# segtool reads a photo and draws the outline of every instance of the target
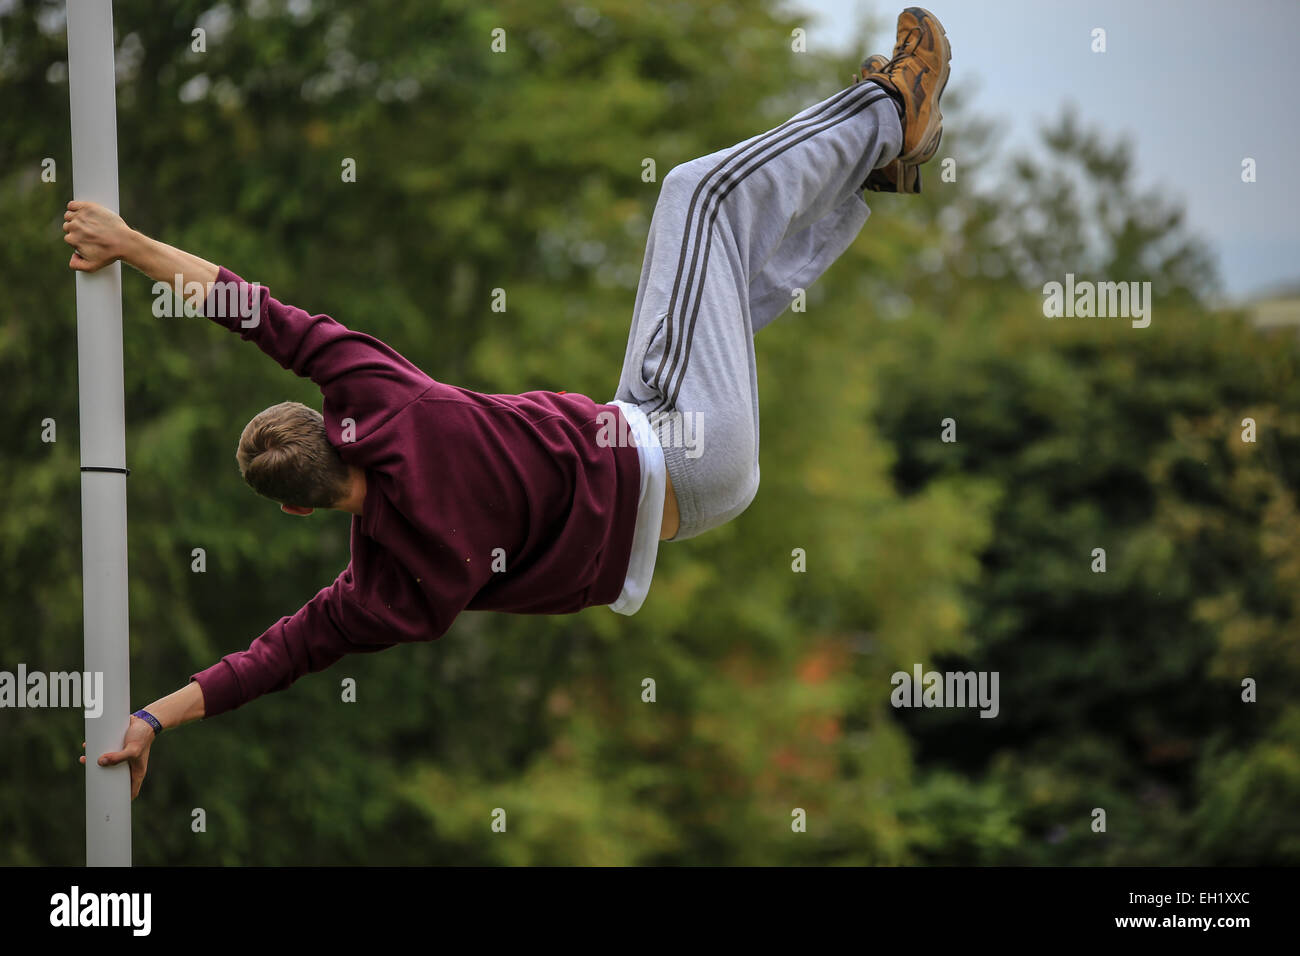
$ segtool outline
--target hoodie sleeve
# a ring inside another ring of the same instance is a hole
[[[384,625],[354,601],[350,564],[334,583],[321,591],[292,616],[282,618],[256,639],[248,649],[227,655],[215,664],[191,677],[203,690],[206,718],[237,708],[260,696],[285,689],[305,674],[324,670],[347,654],[376,652],[395,646],[397,634],[386,634]]]
[[[247,282],[223,266],[204,304],[204,316],[256,345],[281,366],[316,383],[324,396],[327,436],[335,447],[343,448],[378,430],[388,419],[436,383],[398,352],[369,334],[353,331],[326,315],[313,315],[273,298],[265,286]]]

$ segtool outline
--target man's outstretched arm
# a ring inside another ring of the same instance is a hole
[[[131,796],[133,800],[138,796],[147,770],[150,749],[156,736],[154,729],[144,720],[133,715],[119,751],[106,752],[97,758],[99,765],[106,767],[129,761],[131,777]],[[156,719],[165,731],[205,716],[205,700],[200,684],[192,681],[184,687],[148,705],[144,709]],[[82,755],[80,762],[85,763],[86,757]]]
[[[182,289],[202,288],[204,295],[203,315],[254,344],[285,368],[318,384],[326,400],[325,416],[331,442],[340,444],[344,419],[353,421],[357,440],[382,426],[392,415],[436,383],[394,349],[370,335],[348,328],[326,315],[314,314],[272,298],[266,287],[245,281],[229,270],[132,230],[119,215],[96,203],[70,201],[64,224],[65,241],[76,250],[69,264],[76,271],[94,272],[119,259],[172,290],[180,280]]]
[[[64,225],[65,241],[75,249],[69,266],[76,271],[94,272],[116,261],[121,260],[156,281],[172,283],[179,274],[184,284],[202,283],[206,294],[217,277],[220,267],[199,257],[148,237],[130,228],[120,216],[97,203],[75,201],[68,203]]]
[[[412,640],[427,639],[422,622],[411,619],[381,622],[352,604],[349,594],[352,581],[350,565],[330,587],[322,590],[292,617],[282,618],[252,643],[248,650],[227,655],[211,667],[192,676],[189,684],[145,707],[165,730],[232,710],[262,695],[285,689],[305,674],[324,670],[348,654],[377,652],[394,646],[398,639]],[[156,734],[148,721],[132,716],[120,750],[103,753],[96,758],[101,767],[130,762],[133,799],[139,794]],[[348,634],[356,634],[361,642],[354,642]]]

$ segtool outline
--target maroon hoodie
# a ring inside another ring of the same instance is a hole
[[[345,654],[378,651],[400,643],[437,640],[463,609],[525,613],[567,613],[617,600],[628,567],[640,491],[640,467],[636,447],[597,442],[598,414],[622,411],[580,395],[538,391],[515,395],[487,395],[436,382],[387,345],[330,319],[282,303],[223,267],[205,305],[205,315],[257,345],[277,362],[321,387],[326,435],[346,463],[366,470],[364,514],[351,520],[351,560],[336,580],[292,616],[279,619],[246,650],[234,653],[194,676],[203,690],[206,716],[225,712],[334,663]]]

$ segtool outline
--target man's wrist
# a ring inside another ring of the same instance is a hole
[[[133,713],[132,716],[142,720],[150,726],[153,730],[155,739],[163,732],[163,727],[160,721],[146,709],[142,709]]]
[[[126,264],[142,272],[146,271],[147,265],[146,261],[151,241],[147,236],[129,227],[119,252],[119,259]]]

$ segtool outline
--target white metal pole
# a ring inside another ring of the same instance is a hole
[[[87,866],[127,866],[131,865],[130,780],[127,764],[105,769],[96,762],[101,753],[120,749],[130,720],[127,573],[126,471],[120,263],[91,274],[76,272],[77,337],[79,381],[85,669],[90,675],[103,674],[102,717],[85,719]],[[116,129],[114,49],[111,0],[67,0],[68,70],[69,78],[74,199],[97,202],[117,212],[119,204]]]

